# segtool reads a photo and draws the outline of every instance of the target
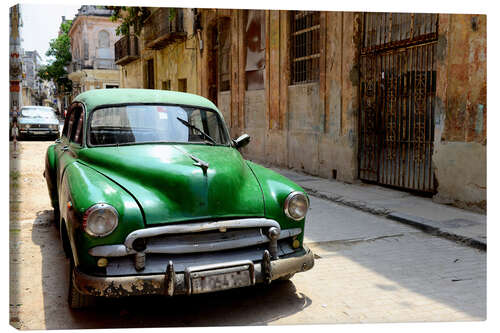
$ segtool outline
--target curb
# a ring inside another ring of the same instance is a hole
[[[409,225],[419,229],[426,233],[448,239],[486,252],[487,245],[484,241],[469,237],[452,233],[435,226],[435,221],[425,219],[425,218],[413,216],[402,213],[396,212],[386,208],[372,205],[362,201],[351,200],[339,195],[322,192],[306,186],[301,185],[307,193],[313,196],[340,204],[375,215],[385,217],[394,221]]]
[[[462,243],[465,245],[476,248],[485,252],[487,248],[486,242],[470,237],[460,235],[448,232],[439,228],[434,225],[434,221],[425,219],[425,218],[413,216],[396,212],[394,212],[387,215],[387,218],[396,221],[413,226],[425,232],[430,234],[439,236],[458,242]]]
[[[324,199],[347,206],[369,213],[375,215],[386,216],[394,211],[385,208],[369,204],[362,201],[357,201],[348,199],[340,195],[334,195],[327,193],[318,191],[312,188],[305,186],[301,185],[307,193],[311,195],[319,198]]]

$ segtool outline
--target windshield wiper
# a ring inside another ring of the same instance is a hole
[[[183,124],[189,128],[193,129],[197,131],[201,134],[206,138],[210,140],[212,144],[217,144],[215,140],[207,134],[197,127],[182,119],[178,117],[176,118]]]

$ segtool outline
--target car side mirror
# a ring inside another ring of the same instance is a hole
[[[236,139],[233,140],[234,145],[236,149],[242,148],[243,147],[247,145],[250,141],[250,137],[248,134],[244,134],[242,135]]]

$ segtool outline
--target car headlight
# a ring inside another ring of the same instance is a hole
[[[32,126],[29,124],[20,124],[20,128],[23,129],[28,129]]]
[[[58,129],[58,125],[50,125],[50,128],[54,130],[57,130]]]
[[[100,203],[94,205],[87,209],[84,214],[83,221],[83,228],[86,233],[94,237],[104,237],[112,233],[116,228],[118,224],[118,214],[115,208],[110,205],[104,203]]]
[[[284,211],[287,216],[292,219],[298,221],[303,219],[306,215],[309,206],[309,202],[307,196],[301,192],[295,191],[290,193],[285,200],[284,205]]]

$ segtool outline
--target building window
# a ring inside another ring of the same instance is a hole
[[[218,69],[219,91],[230,91],[231,71],[231,35],[230,33],[231,29],[230,22],[231,22],[229,18],[223,18],[218,22],[218,26],[217,41]]]
[[[302,83],[315,82],[319,80],[320,40],[320,12],[316,11],[292,11],[290,20],[291,24],[291,84],[297,84]]]
[[[187,92],[187,79],[178,79],[178,91],[181,92]]]
[[[171,90],[171,81],[169,80],[165,80],[167,81],[162,81],[162,90]]]
[[[109,48],[110,46],[110,34],[106,31],[105,30],[101,30],[98,34],[98,47],[101,48]]]
[[[247,10],[245,13],[245,28],[246,60],[245,74],[246,80],[246,90],[257,90],[264,89],[265,55],[266,32],[265,29],[265,11],[261,10]]]
[[[88,60],[89,58],[89,46],[88,41],[85,40],[84,43],[84,60]]]

